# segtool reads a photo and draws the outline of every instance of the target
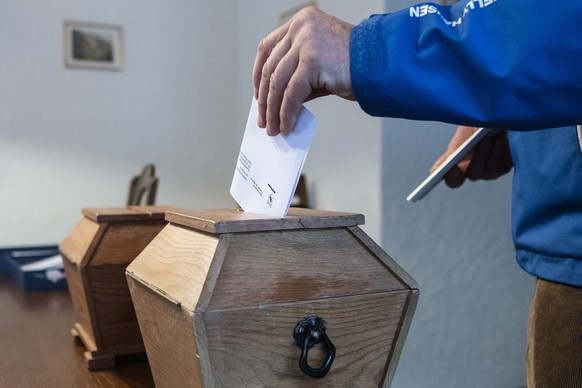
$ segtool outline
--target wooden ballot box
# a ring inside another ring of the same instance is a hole
[[[287,217],[275,218],[234,210],[172,211],[165,213],[168,224],[127,268],[126,274],[155,382],[157,387],[362,386],[389,386],[411,321],[418,297],[417,284],[376,244],[357,226],[365,221],[362,215],[291,208]]]
[[[115,367],[117,355],[143,354],[145,351],[131,299],[125,276],[125,268],[165,226],[164,211],[175,208],[160,206],[129,206],[121,208],[87,208],[82,210],[83,217],[66,237],[59,246],[63,261],[68,284],[77,321],[74,325],[72,332],[76,339],[86,347],[85,356],[88,368],[94,370]]]

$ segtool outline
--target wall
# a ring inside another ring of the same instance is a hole
[[[383,136],[382,210],[383,218],[382,245],[419,284],[420,299],[394,382],[395,387],[512,387],[525,387],[525,359],[527,316],[534,281],[519,269],[515,261],[510,228],[510,175],[494,182],[468,182],[461,188],[452,191],[442,183],[423,199],[413,204],[406,202],[405,198],[428,173],[428,168],[446,147],[454,129],[444,124],[409,122],[402,120],[386,120]]]
[[[39,3],[29,0],[5,0],[0,3],[0,167],[0,246],[59,243],[81,216],[80,208],[125,205],[130,180],[147,162],[155,163],[160,181],[157,203],[193,208],[232,207],[234,203],[228,193],[239,143],[227,140],[240,128],[236,65],[227,66],[237,54],[236,42],[231,38],[237,31],[236,7],[229,2],[210,2],[183,0],[117,1],[55,1]],[[62,65],[62,24],[64,20],[85,21],[122,25],[124,35],[124,67],[122,72],[69,69]]]

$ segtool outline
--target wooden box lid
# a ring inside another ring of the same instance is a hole
[[[170,211],[166,212],[166,221],[195,229],[215,234],[298,229],[310,229],[354,226],[364,224],[364,216],[360,214],[316,210],[300,208],[290,208],[287,216],[280,218],[245,212],[237,209],[191,210]]]
[[[128,206],[126,207],[110,207],[82,208],[83,217],[59,245],[59,249],[64,258],[78,265],[87,265],[90,261],[109,264],[120,263],[126,263],[135,257],[165,224],[165,211],[178,209],[171,206]]]
[[[148,221],[163,221],[165,216],[165,211],[176,210],[176,208],[171,206],[129,206],[125,207],[110,207],[88,208],[83,208],[82,213],[85,217],[97,223],[112,222]]]

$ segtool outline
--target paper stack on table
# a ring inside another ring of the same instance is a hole
[[[297,121],[295,129],[289,134],[284,136],[280,134],[274,137],[268,136],[265,129],[259,128],[257,124],[258,113],[257,106],[257,101],[253,98],[230,191],[231,195],[244,211],[278,217],[284,217],[287,213],[297,185],[306,157],[314,136],[317,123],[316,117],[303,106]]]

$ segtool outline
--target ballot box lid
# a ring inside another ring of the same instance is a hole
[[[169,210],[176,210],[177,208],[170,206],[127,206],[123,207],[108,207],[82,208],[83,216],[59,245],[59,249],[64,258],[79,266],[89,266],[107,264],[127,264],[136,257],[139,253],[167,223],[164,218],[165,212]]]
[[[303,229],[336,228],[355,226],[364,224],[364,215],[351,213],[317,210],[301,208],[290,208],[286,217],[274,217],[246,212],[239,209],[186,210],[173,211],[166,211],[166,221],[194,229],[216,234],[227,233],[252,232],[278,230]]]
[[[85,217],[97,223],[112,222],[139,221],[146,221],[150,220],[155,221],[163,221],[164,219],[165,212],[171,210],[176,210],[176,208],[171,206],[163,206],[137,206],[115,207],[83,208],[82,213]]]

